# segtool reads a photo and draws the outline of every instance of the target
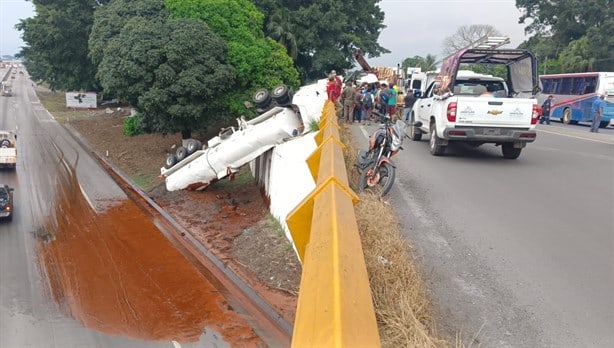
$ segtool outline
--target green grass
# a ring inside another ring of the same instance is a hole
[[[77,110],[79,109],[71,110],[66,107],[66,103],[65,94],[60,92],[46,92],[36,91],[38,97],[42,104],[55,118],[58,122],[63,123],[76,119],[88,117],[88,110]]]
[[[311,120],[308,125],[311,132],[315,132],[319,130],[319,121],[317,120]]]
[[[229,176],[220,180],[213,184],[217,188],[229,189],[238,187],[243,186],[254,183],[255,179],[252,175],[248,165],[243,165],[235,175],[233,180],[229,180]]]
[[[269,212],[268,216],[267,216],[272,226],[275,230],[278,237],[283,237],[285,236],[285,232],[281,224],[277,218],[271,214]]]
[[[156,175],[152,174],[139,174],[141,175],[136,175],[131,177],[132,181],[139,187],[144,191],[146,192],[152,189],[157,186],[160,182],[160,181]]]

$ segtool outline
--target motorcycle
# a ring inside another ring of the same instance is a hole
[[[394,182],[396,174],[396,168],[391,159],[402,147],[403,140],[406,136],[406,130],[407,124],[401,120],[397,120],[393,126],[390,116],[374,113],[384,121],[374,132],[369,139],[369,150],[359,150],[357,161],[357,165],[360,173],[358,185],[359,192],[368,190],[383,196],[389,192]]]

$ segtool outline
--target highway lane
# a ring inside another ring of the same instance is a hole
[[[48,279],[38,265],[37,245],[49,240],[49,219],[57,202],[58,177],[64,168],[74,168],[79,180],[80,188],[90,205],[98,212],[117,202],[125,200],[125,194],[101,168],[65,132],[42,107],[37,99],[29,81],[25,75],[16,75],[13,85],[14,97],[0,97],[0,128],[17,130],[18,136],[18,165],[16,171],[6,170],[0,171],[0,185],[5,183],[15,188],[15,216],[12,222],[0,222],[0,347],[178,347],[172,342],[153,342],[108,335],[86,328],[65,314],[52,299]],[[184,348],[216,344],[221,347],[228,346],[214,331],[208,330],[196,344],[182,344]]]
[[[394,159],[398,165],[397,181],[388,198],[393,203],[405,233],[415,246],[428,279],[443,332],[453,335],[458,331],[466,344],[481,344],[487,347],[594,347],[614,346],[614,203],[614,130],[610,127],[597,134],[589,133],[587,125],[538,125],[538,139],[527,146],[518,160],[506,160],[501,157],[500,148],[487,144],[477,148],[453,146],[445,157],[433,157],[428,151],[428,137],[419,143],[405,139],[404,150]],[[365,134],[373,128],[353,125],[355,138],[366,146]]]

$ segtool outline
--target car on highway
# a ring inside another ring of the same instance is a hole
[[[13,215],[13,193],[14,189],[5,184],[6,185],[0,186],[0,219],[12,220]]]

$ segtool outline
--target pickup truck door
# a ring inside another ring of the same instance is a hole
[[[424,95],[419,98],[416,102],[413,108],[414,112],[416,116],[416,120],[422,121],[423,124],[428,125],[430,117],[432,113],[433,99],[433,91],[435,87],[435,82],[433,82],[427,89],[424,93]]]

